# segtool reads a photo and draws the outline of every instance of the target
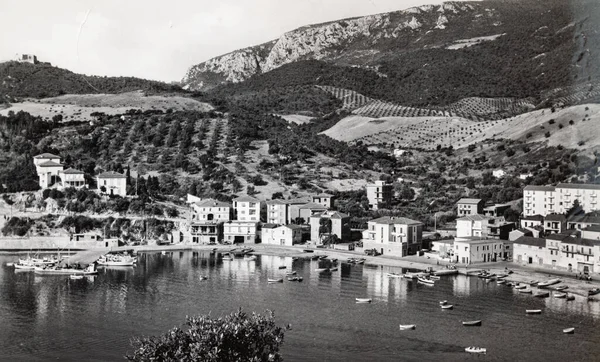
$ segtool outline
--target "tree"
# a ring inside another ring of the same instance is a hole
[[[213,319],[208,316],[202,316],[188,317],[186,322],[187,330],[176,327],[162,335],[146,338],[134,338],[131,342],[136,350],[131,354],[125,356],[128,361],[250,361],[283,361],[279,349],[283,342],[285,330],[290,328],[290,326],[283,328],[275,325],[273,312],[267,311],[265,317],[254,313],[248,315],[241,310],[221,318]]]
[[[507,222],[516,222],[519,220],[520,212],[517,211],[512,208],[509,208],[504,211],[503,216]]]
[[[324,218],[322,217],[319,221],[320,226],[319,229],[319,238],[323,237],[322,236],[322,235],[326,234],[331,237],[332,222],[330,218]]]

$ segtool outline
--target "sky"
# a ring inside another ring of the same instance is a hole
[[[13,60],[16,54],[35,54],[41,61],[82,74],[113,76],[132,76],[169,82],[181,80],[189,67],[209,59],[238,49],[263,43],[278,38],[283,33],[305,25],[352,17],[399,10],[423,4],[440,4],[441,0],[195,0],[55,0],[3,0],[0,17],[0,61]]]

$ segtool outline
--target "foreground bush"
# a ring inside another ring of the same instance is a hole
[[[213,319],[208,316],[187,317],[187,331],[176,327],[163,335],[146,338],[134,338],[131,343],[135,348],[133,354],[125,356],[128,361],[282,361],[279,349],[283,341],[285,328],[277,327],[274,322],[274,315],[270,310],[265,317],[254,313],[250,316],[241,310],[221,318]]]

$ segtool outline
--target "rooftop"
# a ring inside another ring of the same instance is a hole
[[[259,202],[261,201],[253,197],[249,196],[241,196],[232,200],[235,202]]]
[[[530,246],[541,247],[545,247],[546,245],[546,240],[542,238],[538,238],[527,236],[522,236],[514,240],[513,244],[530,245]]]
[[[555,191],[555,187],[553,186],[534,185],[529,185],[524,188],[525,191]]]
[[[600,224],[600,218],[599,216],[589,215],[577,215],[568,220],[569,223],[583,223],[596,224]]]
[[[37,166],[44,167],[62,167],[63,165],[59,163],[52,161],[46,161],[42,163]]]
[[[578,184],[564,183],[560,183],[555,187],[558,188],[576,189],[595,190],[600,190],[600,184]]]
[[[224,202],[213,199],[207,199],[200,201],[193,204],[199,207],[230,207],[232,206],[228,203]]]
[[[480,237],[476,237],[473,236],[469,237],[456,237],[454,240],[455,244],[457,242],[462,242],[471,244],[486,243],[508,243],[508,241],[507,240],[495,239],[492,238],[488,239]]]
[[[112,171],[106,171],[108,172],[104,172],[96,176],[99,178],[126,178],[126,176],[122,174]]]
[[[286,227],[290,229],[295,230],[301,229],[304,228],[300,225],[290,224],[286,225],[283,226]]]
[[[320,193],[322,194],[314,195],[313,194],[313,198],[318,197],[325,198],[329,198],[333,197],[333,195],[325,193]]]
[[[570,237],[561,241],[565,244],[578,245],[587,246],[593,246],[600,245],[600,240],[587,239],[583,238]]]
[[[37,159],[54,158],[60,158],[60,156],[49,153],[44,153],[40,154],[33,157]]]
[[[265,229],[273,229],[279,227],[279,225],[277,224],[270,223],[266,223],[262,225],[262,228]]]
[[[482,201],[481,199],[467,198],[462,198],[456,203],[459,204],[477,204],[481,202]]]
[[[527,216],[522,218],[522,220],[533,221],[540,221],[540,222],[544,220],[544,217],[542,215],[536,214],[538,215]]]
[[[324,206],[320,204],[312,202],[309,202],[302,205],[298,208],[303,209],[314,209],[327,210],[327,207]]]
[[[82,171],[71,168],[68,169],[61,172],[67,174],[84,174],[84,172]]]
[[[566,221],[566,216],[563,214],[550,214],[545,217],[545,221]]]
[[[476,215],[467,215],[456,220],[459,221],[464,220],[475,221],[480,221],[493,219],[491,217],[478,214],[474,214]]]
[[[408,225],[423,224],[419,221],[418,221],[403,217],[395,217],[386,216],[375,219],[368,221],[370,222],[374,222],[378,224],[401,224]]]
[[[266,201],[266,204],[269,205],[282,205],[286,204],[285,200],[277,199],[273,199],[275,200],[270,200]]]
[[[589,226],[582,230],[588,231],[599,232],[600,232],[600,225],[591,225]]]
[[[305,204],[311,201],[305,198],[296,198],[294,199],[283,200],[284,203],[289,204]]]

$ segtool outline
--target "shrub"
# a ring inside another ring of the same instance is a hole
[[[554,119],[550,119],[548,123],[550,124],[554,124],[555,122],[555,120]]]
[[[527,133],[526,137],[527,139],[532,137],[532,133],[530,132],[531,133]]]
[[[564,126],[561,124],[558,125],[559,129],[562,129]]]
[[[131,342],[135,349],[134,353],[125,357],[130,361],[281,361],[282,357],[279,352],[280,347],[283,342],[286,328],[279,327],[275,324],[272,311],[268,311],[266,316],[255,314],[249,315],[239,310],[239,311],[218,319],[213,319],[207,316],[188,317],[186,322],[187,330],[175,327],[163,335],[140,339],[135,337]]]
[[[572,121],[571,119],[569,122],[569,125],[573,125],[574,123],[573,119]]]
[[[548,132],[546,132],[544,136],[547,138],[549,138],[551,134],[550,134],[549,130]]]
[[[515,151],[511,148],[510,148],[505,151],[507,152],[505,152],[508,157],[512,157],[515,153]]]

